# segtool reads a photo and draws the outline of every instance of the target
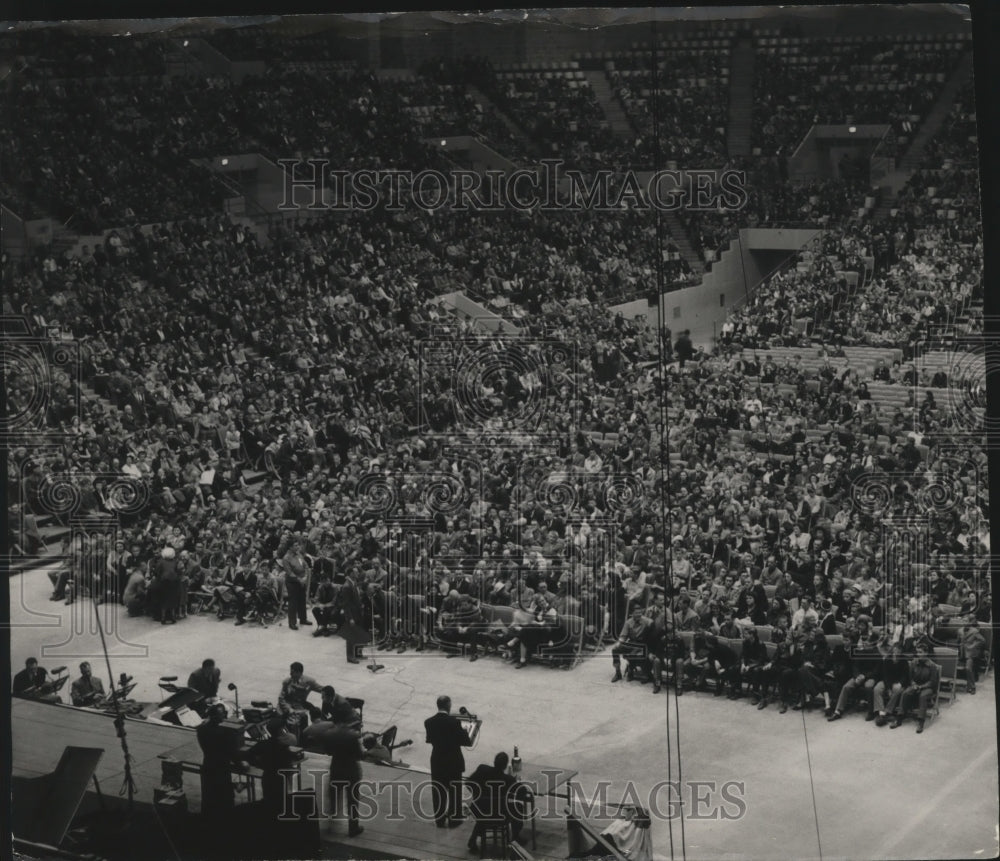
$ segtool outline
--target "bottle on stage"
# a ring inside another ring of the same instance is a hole
[[[521,771],[522,763],[517,746],[515,746],[513,756],[510,765],[511,774],[514,776],[518,776]]]

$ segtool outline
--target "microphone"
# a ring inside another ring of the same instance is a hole
[[[236,684],[232,682],[228,684],[228,690],[232,691],[236,691],[238,689],[237,688]]]

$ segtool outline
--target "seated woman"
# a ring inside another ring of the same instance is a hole
[[[534,617],[523,624],[515,624],[514,629],[515,636],[508,644],[508,648],[512,648],[516,644],[519,648],[519,658],[514,668],[522,668],[526,665],[531,654],[542,644],[555,639],[558,635],[559,620],[555,608],[546,599],[537,594],[532,601],[535,608]]]

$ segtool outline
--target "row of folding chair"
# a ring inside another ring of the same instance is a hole
[[[767,38],[760,36],[756,39],[758,45],[786,46],[822,43],[833,46],[846,46],[851,47],[861,44],[888,42],[911,44],[961,43],[971,41],[972,37],[970,33],[934,34],[871,34],[847,36],[821,37],[789,37]]]
[[[577,70],[571,70],[567,71],[555,72],[549,71],[545,72],[537,71],[526,72],[522,71],[510,72],[497,72],[496,77],[500,80],[524,80],[539,79],[550,80],[563,79],[581,81],[586,80],[586,76],[585,72]]]
[[[496,67],[496,71],[574,71],[579,69],[579,61],[566,61],[526,62],[507,64]]]

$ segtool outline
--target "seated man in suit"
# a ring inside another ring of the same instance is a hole
[[[651,623],[644,615],[644,607],[638,603],[632,606],[630,618],[626,620],[619,635],[618,641],[612,649],[612,656],[614,671],[612,682],[620,681],[623,677],[621,671],[621,656],[625,655],[630,664],[626,674],[630,682],[634,676],[634,665],[646,658],[648,647],[648,634]]]
[[[676,690],[677,696],[683,695],[686,676],[697,676],[696,690],[705,690],[708,673],[714,669],[710,657],[709,645],[705,634],[702,630],[696,629],[690,651],[687,657],[676,659]]]
[[[48,680],[47,670],[38,666],[38,660],[32,657],[26,660],[24,669],[15,674],[12,683],[12,695],[24,698],[40,700],[46,702],[62,702],[61,697],[55,693],[42,693],[42,686],[46,684]]]
[[[891,645],[889,654],[883,660],[879,676],[879,681],[875,684],[873,692],[873,710],[877,712],[876,726],[883,727],[888,721],[888,713],[895,711],[904,688],[909,682],[909,665],[903,656],[901,644],[897,642]]]
[[[503,751],[495,756],[493,765],[482,764],[467,778],[472,790],[471,809],[475,819],[475,826],[468,842],[468,848],[472,851],[478,850],[478,841],[482,837],[490,820],[505,820],[510,829],[511,839],[517,840],[526,818],[528,800],[525,794],[530,792],[526,785],[520,783],[507,772],[510,757]]]
[[[321,693],[322,698],[320,719],[324,721],[331,721],[342,724],[352,724],[361,721],[361,716],[347,698],[337,694],[333,686],[324,686]]]
[[[915,648],[916,658],[910,662],[909,685],[903,690],[900,700],[900,705],[890,728],[897,728],[902,722],[904,716],[912,708],[917,707],[917,733],[923,733],[927,709],[936,695],[940,678],[940,667],[930,660],[930,650],[926,642],[918,642]]]
[[[93,676],[90,662],[82,662],[80,666],[81,677],[72,683],[71,690],[71,700],[74,706],[90,706],[102,703],[106,695],[101,680]]]
[[[869,704],[866,720],[874,720],[876,716],[874,694],[875,685],[880,681],[883,662],[881,654],[874,642],[859,640],[851,644],[850,652],[851,674],[840,688],[833,712],[828,717],[829,722],[840,719],[851,703],[860,696],[864,696]]]
[[[715,678],[715,696],[721,696],[724,691],[725,680],[733,667],[738,665],[738,658],[734,649],[713,633],[705,636],[709,661],[709,670]]]
[[[217,668],[213,659],[208,658],[203,661],[200,669],[192,672],[189,676],[187,687],[197,691],[207,698],[217,697],[221,678],[221,671]]]

